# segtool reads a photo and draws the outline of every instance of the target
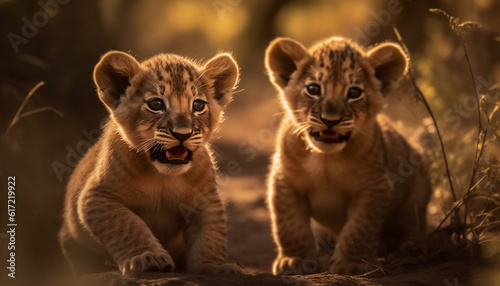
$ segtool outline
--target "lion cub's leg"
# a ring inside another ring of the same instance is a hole
[[[126,207],[108,195],[94,191],[88,192],[88,195],[81,197],[78,203],[79,215],[84,227],[88,229],[91,233],[107,250],[117,264],[119,269],[122,274],[128,274],[152,270],[159,270],[172,271],[174,268],[174,263],[170,255],[162,246],[143,220]]]
[[[386,218],[388,212],[390,201],[390,188],[380,187],[376,189],[366,189],[361,193],[356,196],[349,207],[348,214],[348,220],[340,232],[335,250],[330,263],[330,272],[340,274],[362,274],[375,268],[370,263],[374,260],[376,256],[383,224]],[[377,180],[373,180],[372,186],[384,186],[382,181],[377,184]]]
[[[411,178],[407,178],[406,186],[395,191],[406,192],[406,194],[402,201],[398,201],[397,207],[386,222],[386,229],[384,229],[383,237],[388,239],[383,244],[390,247],[385,247],[389,252],[398,250],[402,247],[405,248],[410,247],[414,248],[417,245],[423,243],[427,232],[427,206],[429,202],[432,191],[427,171],[426,166],[421,166],[415,169],[415,175]]]
[[[187,262],[186,264],[188,272],[193,272],[213,274],[230,274],[245,273],[236,263],[226,263],[227,259],[226,224],[224,206],[219,196],[217,189],[213,188],[202,196],[202,203],[198,206],[194,206],[197,210],[192,214],[186,218],[187,227],[184,233],[187,249]]]
[[[63,226],[59,234],[59,239],[61,246],[63,254],[69,265],[74,274],[80,275],[89,273],[93,273],[104,272],[113,270],[112,266],[106,263],[106,258],[98,255],[98,254],[87,248],[73,238],[70,234],[68,230],[66,225]]]
[[[274,239],[278,247],[278,255],[273,264],[273,272],[275,275],[284,274],[305,274],[310,271],[305,271],[303,263],[307,257],[312,257],[315,249],[315,239],[311,230],[307,203],[305,199],[301,197],[289,186],[283,180],[278,180],[271,174],[269,189],[269,200],[273,232]],[[311,271],[313,272],[320,270],[318,269]]]

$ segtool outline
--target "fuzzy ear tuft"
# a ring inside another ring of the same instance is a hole
[[[214,98],[223,109],[232,101],[232,92],[237,86],[239,79],[239,69],[237,63],[231,55],[227,53],[220,53],[215,56],[206,63],[203,69],[204,71],[204,75],[213,81]]]
[[[284,89],[290,81],[292,73],[298,69],[298,63],[307,57],[310,57],[305,47],[296,41],[288,38],[278,38],[272,41],[266,51],[265,64],[270,76],[271,81],[280,89]]]
[[[392,43],[384,43],[368,51],[368,59],[375,72],[375,77],[382,82],[381,90],[383,94],[389,93],[396,85],[401,78],[406,73],[408,62],[407,57],[399,45]]]
[[[130,80],[140,69],[140,65],[134,57],[126,53],[118,51],[110,51],[103,56],[94,69],[94,81],[97,86],[97,90],[100,98],[107,107],[113,110],[117,107],[120,102],[120,98],[125,95],[125,91],[130,84]]]

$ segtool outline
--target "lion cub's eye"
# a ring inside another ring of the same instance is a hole
[[[153,111],[160,111],[164,109],[165,108],[165,104],[164,104],[163,100],[162,100],[158,98],[154,98],[147,101],[147,106]]]
[[[348,90],[347,94],[347,98],[353,100],[355,100],[360,99],[360,98],[363,94],[363,90],[357,87],[352,87]]]
[[[321,88],[318,84],[314,83],[307,85],[306,88],[307,94],[313,96],[320,96],[321,94]]]
[[[193,105],[192,107],[193,111],[197,112],[201,112],[205,109],[206,105],[206,102],[202,100],[198,99],[193,101]]]

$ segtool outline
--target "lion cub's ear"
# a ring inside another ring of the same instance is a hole
[[[98,93],[101,100],[110,110],[114,110],[120,102],[122,96],[124,96],[127,88],[130,84],[130,80],[140,69],[140,65],[135,58],[126,53],[118,51],[110,51],[104,55],[95,67],[94,72],[94,81],[97,86]]]
[[[239,79],[239,69],[237,63],[229,53],[222,53],[215,56],[206,63],[203,68],[204,75],[213,81],[212,85],[214,94],[214,98],[223,109],[232,101],[232,92],[237,86]]]
[[[300,63],[304,62],[312,58],[303,45],[289,38],[277,38],[270,44],[266,51],[265,64],[270,76],[271,81],[280,89],[284,89],[288,84],[291,78],[291,75],[301,67]]]
[[[381,90],[383,94],[387,94],[395,87],[402,76],[406,73],[408,62],[407,57],[399,45],[392,43],[384,43],[368,51],[368,59],[375,72],[375,77],[382,82]]]

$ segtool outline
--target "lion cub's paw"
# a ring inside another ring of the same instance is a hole
[[[223,264],[218,265],[212,264],[208,264],[201,266],[194,271],[194,272],[206,274],[215,274],[219,275],[224,274],[245,274],[245,271],[239,266],[235,263],[225,263]]]
[[[339,260],[333,260],[330,266],[329,272],[337,274],[350,275],[358,275],[366,273],[372,271],[377,267],[369,263],[362,261]]]
[[[308,265],[310,264],[305,265],[303,257],[296,257],[280,256],[275,259],[273,266],[273,275],[288,275],[305,274],[309,274],[314,273],[319,271],[319,264],[313,262],[313,265]]]
[[[170,272],[175,269],[175,265],[170,254],[164,251],[156,253],[149,251],[143,253],[124,260],[119,266],[122,275],[128,275],[141,272],[150,271],[163,271]]]

